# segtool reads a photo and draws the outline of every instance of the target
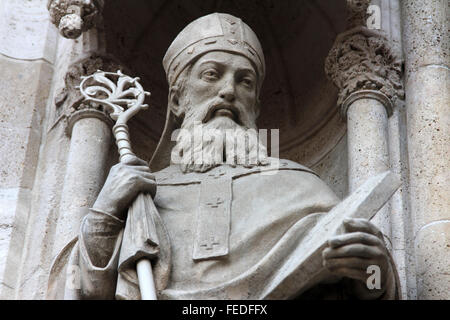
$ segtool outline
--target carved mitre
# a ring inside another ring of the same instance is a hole
[[[212,51],[223,51],[241,55],[247,58],[253,65],[258,75],[258,91],[260,90],[265,74],[265,61],[261,45],[256,35],[251,28],[240,19],[228,14],[218,13],[214,13],[199,18],[188,25],[179,33],[168,49],[163,59],[163,64],[166,74],[169,86],[173,86],[177,79],[184,69],[202,55]],[[171,111],[168,109],[164,131],[151,161],[150,166],[153,171],[161,170],[170,164],[170,154],[174,144],[171,138],[171,134],[176,128],[176,122]]]
[[[199,56],[212,51],[224,51],[242,55],[249,59],[253,64],[258,74],[259,86],[261,85],[265,74],[265,64],[263,52],[259,41],[256,35],[247,24],[240,19],[228,14],[214,13],[202,17],[192,22],[181,31],[169,47],[163,59],[163,64],[169,85],[173,84],[184,69],[188,65]]]

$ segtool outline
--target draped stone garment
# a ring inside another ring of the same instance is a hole
[[[301,257],[302,241],[321,217],[340,201],[327,185],[310,170],[291,161],[271,159],[271,166],[250,169],[223,165],[204,173],[183,174],[175,164],[155,174],[158,186],[154,201],[164,224],[158,227],[160,235],[166,234],[171,248],[163,248],[163,240],[160,244],[160,256],[165,258],[153,261],[158,299],[283,299],[302,298],[325,299],[353,298],[350,286],[346,286],[346,280],[338,279],[316,266],[312,269]],[[123,236],[123,229],[121,224],[106,216],[92,212],[83,220],[79,240],[73,240],[60,255],[53,267],[50,278],[48,298],[83,299],[140,299],[140,294],[133,264],[119,267],[120,246]],[[198,237],[197,231],[201,222],[197,218],[208,219],[208,214],[200,215],[199,209],[203,204],[202,185],[206,180],[216,178],[231,182],[229,225],[217,225],[218,234],[228,229],[227,255],[207,259],[193,259],[193,253]],[[65,274],[67,265],[79,266],[82,288],[68,286]],[[383,298],[388,299],[396,298],[398,293],[395,286],[386,291]]]

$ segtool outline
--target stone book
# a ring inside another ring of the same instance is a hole
[[[295,257],[295,261],[290,261],[283,266],[284,270],[278,274],[283,275],[283,279],[274,279],[272,286],[267,289],[266,293],[268,299],[286,299],[284,292],[293,292],[290,290],[277,290],[277,288],[286,288],[294,285],[300,294],[316,284],[333,278],[326,268],[322,264],[322,251],[326,248],[328,239],[340,232],[343,227],[344,220],[348,218],[362,218],[370,220],[383,206],[390,198],[400,186],[401,182],[397,174],[387,171],[370,178],[355,191],[320,219],[318,223],[310,230],[301,243],[296,249],[297,253],[290,256]],[[299,284],[303,284],[302,288],[298,288]]]

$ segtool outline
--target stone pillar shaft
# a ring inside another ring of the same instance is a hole
[[[126,69],[111,57],[93,52],[89,57],[75,63],[71,66],[65,76],[65,86],[56,97],[55,102],[67,120],[66,133],[70,138],[70,143],[62,192],[52,249],[51,262],[71,240],[78,235],[82,219],[94,203],[104,181],[111,162],[112,140],[112,121],[101,105],[85,101],[78,87],[83,76],[88,76],[100,69],[109,72]]]
[[[64,181],[60,206],[60,211],[53,251],[55,256],[77,233],[82,219],[94,202],[106,177],[109,152],[111,144],[111,129],[109,124],[94,115],[78,119],[73,125],[69,152],[67,162],[67,168]]]
[[[372,176],[389,170],[388,130],[388,115],[386,111],[386,107],[378,100],[370,98],[362,98],[353,102],[349,107],[347,113],[347,121],[349,169],[349,191],[352,192],[368,179]],[[387,203],[377,214],[372,220],[383,232],[388,239],[388,244],[390,247],[391,233],[389,207]]]
[[[388,118],[386,108],[377,100],[366,98],[362,98],[352,103],[347,112],[348,141],[349,155],[349,191],[352,192],[363,183],[366,179],[375,174],[383,172],[389,169],[389,159],[387,139],[387,130]]]
[[[326,72],[340,90],[338,100],[343,118],[347,120],[347,125],[349,168],[349,191],[352,192],[368,178],[390,169],[388,129],[388,118],[392,113],[393,100],[403,95],[400,63],[391,51],[387,40],[382,33],[362,27],[356,27],[339,35],[326,61],[325,68]],[[392,248],[389,204],[379,211],[373,221],[381,230],[387,239],[388,249]]]
[[[37,169],[37,180],[33,187],[33,194],[30,217],[26,227],[24,251],[19,263],[14,264],[18,271],[16,297],[22,299],[43,299],[46,292],[48,276],[54,254],[53,243],[59,245],[58,238],[61,227],[57,227],[60,210],[62,192],[70,147],[71,142],[66,135],[66,119],[80,108],[80,93],[75,87],[79,84],[80,76],[95,72],[99,68],[107,69],[109,65],[108,59],[104,58],[105,42],[102,26],[97,24],[97,27],[84,32],[77,41],[61,37],[57,37],[57,49],[54,53],[54,64],[50,92],[46,95],[47,110],[41,108],[46,113],[42,141]],[[43,7],[45,18],[49,19],[47,9]],[[30,46],[40,42],[32,40]],[[51,25],[49,29],[55,32],[55,28]],[[88,59],[83,65],[82,59]],[[103,65],[105,59],[108,66]],[[112,70],[116,71],[116,65]],[[39,30],[39,26],[34,29]]]
[[[450,159],[449,155],[450,137],[450,97],[449,50],[450,40],[448,30],[448,0],[404,0],[402,4],[403,28],[403,40],[406,69],[406,99],[410,194],[410,208],[414,226],[417,284],[417,298],[422,299],[450,299],[450,276],[449,272],[450,252]]]

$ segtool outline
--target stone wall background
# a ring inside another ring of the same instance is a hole
[[[17,280],[20,275],[19,267],[25,248],[24,244],[29,218],[36,213],[31,207],[35,195],[36,176],[41,145],[43,137],[48,102],[54,69],[56,43],[58,38],[56,31],[49,21],[48,12],[42,1],[0,1],[0,8],[0,81],[0,152],[0,161],[1,165],[0,182],[0,298],[15,298],[17,286]],[[34,267],[39,268],[40,263],[35,263]]]

